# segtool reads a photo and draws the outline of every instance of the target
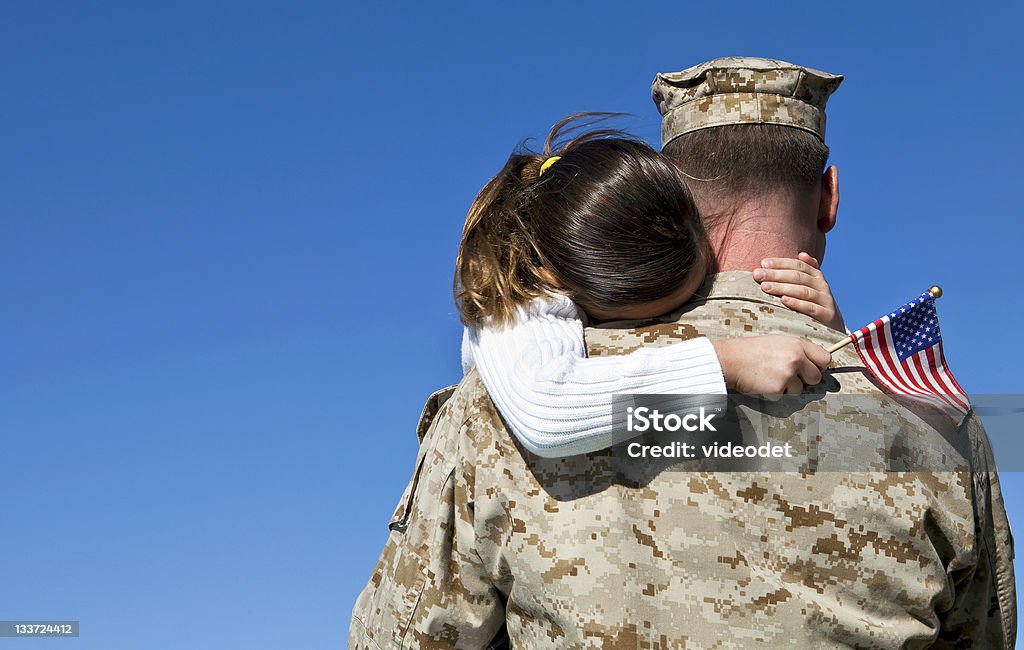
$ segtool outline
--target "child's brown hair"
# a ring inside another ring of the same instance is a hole
[[[710,255],[704,231],[691,194],[670,161],[643,142],[615,130],[593,129],[558,145],[567,134],[592,125],[610,114],[583,114],[567,117],[552,128],[540,154],[524,150],[514,152],[500,172],[485,185],[471,206],[465,223],[456,264],[454,291],[462,322],[468,326],[499,325],[512,321],[516,307],[551,290],[565,293],[585,311],[589,308],[607,311],[666,298],[708,265]],[[545,280],[544,269],[557,281],[557,287]],[[557,160],[540,169],[554,155]]]

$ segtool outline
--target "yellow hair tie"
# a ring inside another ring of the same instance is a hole
[[[538,176],[541,176],[549,168],[556,162],[562,158],[559,156],[551,156],[543,163],[540,169]]]

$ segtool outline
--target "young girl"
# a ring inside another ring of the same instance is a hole
[[[570,140],[553,156],[553,144],[577,118],[571,116],[554,127],[546,140],[543,154],[515,153],[478,195],[467,216],[456,264],[455,293],[464,329],[463,365],[466,372],[475,365],[495,405],[522,446],[543,457],[556,457],[595,451],[612,445],[612,396],[617,393],[705,394],[726,392],[727,387],[746,393],[797,393],[818,382],[831,357],[823,348],[794,337],[770,336],[711,341],[698,338],[618,356],[587,358],[583,330],[585,321],[651,318],[672,311],[690,298],[711,268],[712,257],[694,200],[671,162],[645,144],[615,131],[595,130]],[[823,287],[820,300],[828,312],[833,301],[812,257],[800,254],[805,277]],[[814,304],[791,300],[796,309],[813,315]]]

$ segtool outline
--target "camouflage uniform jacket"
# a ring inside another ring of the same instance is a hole
[[[819,648],[1012,647],[1016,632],[1012,542],[988,439],[976,421],[970,418],[959,433],[969,442],[965,460],[974,471],[938,472],[686,472],[619,460],[609,451],[562,459],[541,459],[519,447],[503,425],[474,371],[458,387],[435,395],[425,410],[414,474],[392,518],[385,548],[354,609],[349,638],[350,648],[485,648],[504,623],[515,648]],[[760,291],[748,273],[714,275],[682,312],[637,329],[588,329],[591,354],[613,354],[702,335],[714,338],[772,333],[802,336],[825,345],[842,335],[788,309]],[[831,389],[847,393],[878,391],[848,348],[834,355]],[[925,427],[911,412],[824,414],[854,428]],[[773,427],[798,426],[800,417],[778,418]]]

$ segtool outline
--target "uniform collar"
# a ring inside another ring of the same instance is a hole
[[[683,308],[688,309],[693,303],[706,300],[737,300],[753,302],[780,307],[784,306],[779,297],[767,294],[761,288],[759,283],[754,280],[752,272],[742,271],[729,271],[710,275]],[[676,310],[676,314],[683,310]]]
[[[630,329],[644,325],[677,321],[682,314],[705,302],[721,300],[735,300],[773,306],[783,308],[783,304],[779,298],[765,293],[754,279],[752,272],[742,271],[728,271],[710,275],[686,303],[670,313],[652,319],[639,321],[626,320],[606,322],[591,326],[603,329]]]

